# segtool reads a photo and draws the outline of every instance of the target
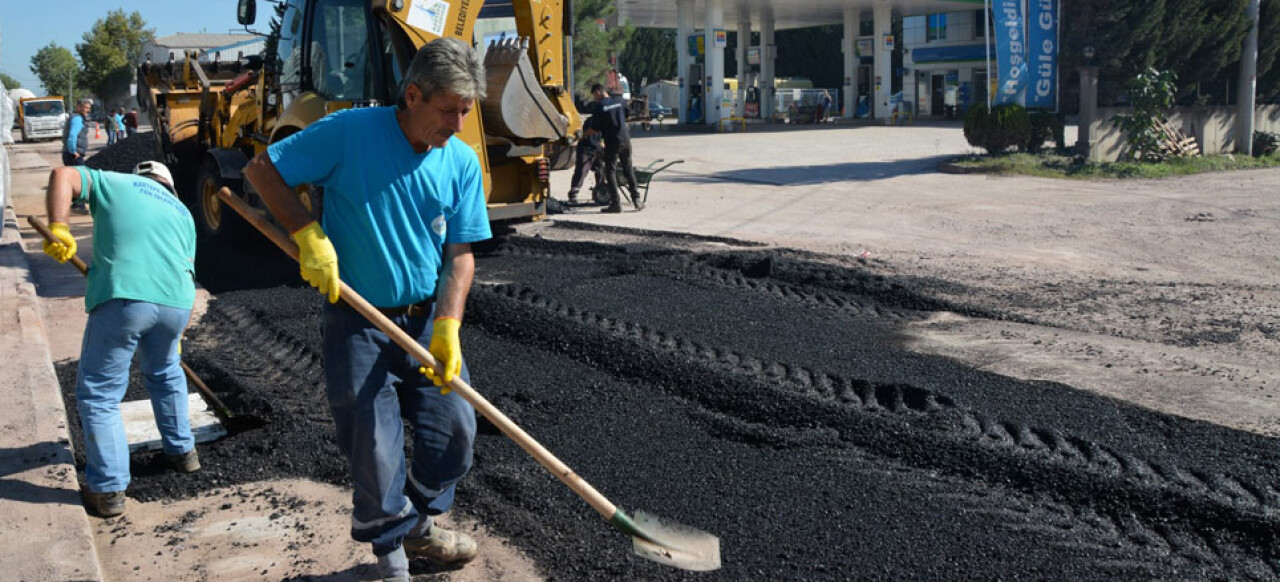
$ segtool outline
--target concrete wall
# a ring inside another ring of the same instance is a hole
[[[1196,138],[1202,152],[1207,155],[1231,153],[1236,150],[1236,107],[1176,107],[1169,117],[1170,125],[1187,136]],[[1110,120],[1117,114],[1128,114],[1133,111],[1131,107],[1098,107],[1098,116],[1093,125],[1094,145],[1090,153],[1091,160],[1117,161],[1127,147],[1126,137]],[[1280,133],[1280,105],[1261,105],[1256,108],[1255,131]]]

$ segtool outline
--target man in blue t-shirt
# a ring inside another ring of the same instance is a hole
[[[105,518],[125,512],[125,489],[130,481],[128,445],[119,406],[127,390],[133,353],[138,352],[143,379],[149,393],[167,461],[174,469],[188,473],[200,469],[188,415],[188,390],[179,359],[181,335],[188,324],[195,297],[194,271],[195,229],[191,215],[174,193],[170,171],[160,162],[143,162],[130,174],[102,171],[82,166],[57,168],[51,174],[46,199],[52,239],[44,245],[44,252],[62,263],[76,255],[77,243],[66,224],[72,200],[88,201],[93,221],[93,257],[89,267],[85,303],[88,318],[83,339],[77,379],[76,400],[85,442],[86,486],[82,493],[89,510]]]
[[[411,61],[396,107],[352,109],[334,113],[268,148],[247,165],[245,175],[299,247],[301,276],[329,298],[323,313],[323,352],[327,393],[340,447],[349,460],[353,489],[352,536],[372,544],[383,580],[409,580],[406,552],[445,564],[459,564],[475,557],[476,544],[469,536],[434,525],[432,518],[451,508],[457,484],[470,467],[476,425],[472,406],[459,396],[441,388],[455,376],[469,379],[457,336],[475,267],[469,244],[490,238],[481,165],[472,147],[453,137],[486,91],[485,69],[474,49],[460,40],[445,38],[424,45]],[[429,349],[444,369],[424,378],[412,357],[350,307],[341,303],[339,278]],[[323,224],[315,221],[294,192],[301,183],[324,187]],[[406,469],[402,415],[411,423],[413,440],[413,463]]]
[[[62,161],[64,166],[83,166],[88,154],[90,122],[88,117],[92,109],[92,99],[82,99],[78,102],[75,111],[68,119],[63,129],[63,136]],[[82,212],[85,208],[84,201],[78,198],[72,202],[72,208]]]

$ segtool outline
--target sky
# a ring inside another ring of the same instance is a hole
[[[48,0],[33,2],[2,0],[0,8],[0,71],[16,79],[22,86],[40,94],[40,83],[30,69],[31,59],[37,51],[52,42],[71,51],[75,55],[75,45],[83,41],[83,35],[90,30],[96,21],[105,18],[111,10],[122,9],[127,14],[139,12],[158,38],[179,33],[213,33],[244,32],[236,22],[237,1],[231,0],[133,0],[124,1],[82,0]],[[259,0],[257,10],[257,23],[251,28],[260,32],[267,32],[269,18],[273,14],[271,2]]]

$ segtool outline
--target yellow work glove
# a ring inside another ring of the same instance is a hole
[[[291,237],[299,247],[299,257],[300,271],[302,278],[328,297],[329,303],[335,303],[339,300],[340,287],[339,283],[338,260],[335,249],[318,222],[313,221],[292,234]]]
[[[442,378],[437,375],[434,370],[424,366],[419,371],[432,380],[434,385],[441,388],[441,394],[447,394],[451,392],[448,383],[461,372],[462,358],[459,337],[459,331],[461,323],[458,319],[450,317],[442,317],[434,320],[433,325],[432,337],[428,350],[442,366],[444,373]]]
[[[54,241],[46,241],[43,246],[43,252],[56,260],[60,263],[64,263],[74,256],[78,248],[76,240],[69,231],[69,227],[66,223],[58,222],[53,222],[49,224],[49,229],[53,235]]]

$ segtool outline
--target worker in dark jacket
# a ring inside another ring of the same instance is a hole
[[[617,180],[617,171],[620,163],[630,190],[630,196],[637,211],[643,208],[637,193],[638,187],[631,159],[631,144],[626,119],[626,102],[621,96],[608,96],[603,85],[598,83],[592,86],[592,93],[599,105],[599,110],[591,118],[591,127],[603,136],[605,147],[604,153],[605,173],[604,177],[610,193],[610,204],[601,212],[618,213],[622,211]]]
[[[576,146],[576,160],[574,173],[571,182],[571,187],[568,193],[568,201],[572,203],[577,201],[577,195],[581,188],[589,171],[594,173],[598,187],[603,179],[597,167],[597,162],[601,160],[601,142],[599,133],[588,125],[584,130],[584,134]],[[593,117],[599,112],[599,103],[594,101],[587,106],[587,113]]]

